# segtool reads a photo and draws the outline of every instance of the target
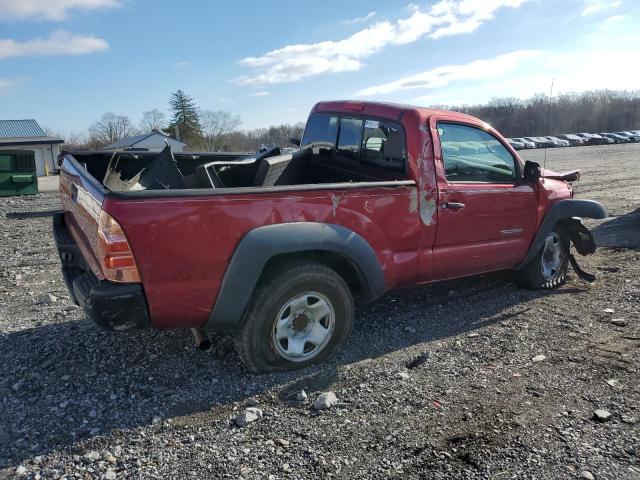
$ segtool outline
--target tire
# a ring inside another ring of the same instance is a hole
[[[345,281],[332,269],[320,263],[309,261],[300,261],[282,265],[266,273],[256,289],[242,323],[235,335],[236,349],[243,363],[253,372],[296,370],[328,360],[339,351],[351,334],[354,315],[353,297]]]
[[[517,273],[517,283],[521,286],[535,290],[540,290],[557,288],[566,282],[569,254],[569,243],[561,233],[559,228],[557,227],[549,233],[535,258],[523,269]]]

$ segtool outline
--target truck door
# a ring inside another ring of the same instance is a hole
[[[487,129],[476,125],[432,118],[431,127],[434,143],[438,189],[438,218],[434,254],[434,279],[445,279],[515,267],[524,257],[535,233],[537,213],[536,193],[533,187],[522,182],[522,165],[510,149]]]

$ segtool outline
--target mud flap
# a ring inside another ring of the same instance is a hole
[[[578,253],[583,256],[589,255],[595,252],[597,247],[594,239],[591,233],[582,223],[579,219],[574,218],[563,221],[558,227],[558,231],[565,239],[573,245]],[[596,276],[581,269],[577,262],[576,258],[573,254],[569,254],[569,261],[574,271],[580,279],[588,283],[592,283],[596,280]]]

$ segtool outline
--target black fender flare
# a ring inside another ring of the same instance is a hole
[[[358,271],[363,284],[363,301],[372,301],[385,293],[385,283],[383,270],[373,249],[365,239],[353,231],[339,225],[310,222],[295,222],[260,227],[250,231],[241,239],[232,256],[222,281],[215,304],[204,328],[207,331],[230,329],[238,325],[242,318],[265,266],[270,259],[277,255],[310,251],[323,251],[337,254],[348,260]]]
[[[536,256],[543,244],[546,237],[553,229],[559,221],[577,217],[582,218],[605,219],[608,215],[606,210],[603,205],[595,201],[589,200],[565,199],[558,202],[551,207],[545,216],[524,260],[516,268],[516,270],[522,269],[530,263]]]

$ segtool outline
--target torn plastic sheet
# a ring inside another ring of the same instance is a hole
[[[185,188],[185,180],[178,168],[170,147],[166,146],[153,160],[126,152],[115,152],[111,159],[103,181],[104,186],[112,191],[120,192],[124,191],[147,190],[180,189]]]

